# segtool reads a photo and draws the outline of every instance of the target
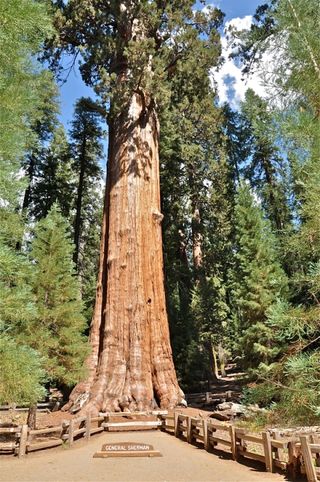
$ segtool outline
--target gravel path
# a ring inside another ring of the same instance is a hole
[[[76,442],[73,449],[58,448],[31,454],[20,460],[12,457],[0,458],[0,481],[7,482],[77,482],[81,481],[92,482],[219,482],[285,482],[285,477],[278,474],[271,474],[264,472],[262,466],[249,467],[207,452],[167,434],[157,431],[144,432],[106,433],[94,436],[89,443],[81,442]],[[117,458],[97,459],[92,457],[95,451],[101,450],[102,443],[110,443],[125,442],[125,441],[151,444],[162,453],[163,457],[147,458]]]

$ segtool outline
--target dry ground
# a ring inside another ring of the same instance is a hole
[[[58,448],[31,454],[20,460],[12,457],[1,457],[0,481],[5,482],[101,482],[212,482],[285,482],[285,477],[279,474],[271,474],[264,472],[262,465],[254,465],[248,466],[240,464],[216,454],[211,454],[163,432],[157,431],[144,431],[146,432],[105,433],[94,436],[89,443],[81,442],[76,442],[73,449]],[[103,443],[122,442],[126,441],[151,444],[162,453],[163,457],[151,458],[119,458],[93,459],[94,452],[100,450]]]

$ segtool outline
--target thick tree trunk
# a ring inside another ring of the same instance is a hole
[[[101,410],[122,411],[144,410],[156,407],[171,408],[183,402],[183,394],[179,388],[173,363],[165,301],[163,267],[160,201],[158,148],[159,130],[157,115],[152,104],[146,106],[143,94],[133,93],[127,110],[110,121],[109,138],[109,153],[106,197],[101,248],[100,270],[95,307],[90,336],[92,352],[87,362],[89,372],[87,380],[76,387],[66,408],[78,408],[95,413]]]

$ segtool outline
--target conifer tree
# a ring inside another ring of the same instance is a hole
[[[30,0],[12,1],[8,2],[0,0],[1,20],[0,53],[0,351],[0,393],[1,403],[15,402],[34,403],[36,399],[42,395],[41,383],[43,379],[43,372],[39,355],[27,345],[27,340],[22,337],[18,343],[15,335],[21,331],[21,327],[35,319],[37,313],[30,283],[32,272],[32,266],[28,261],[25,254],[17,251],[16,246],[22,239],[24,228],[20,213],[20,201],[26,183],[19,172],[20,163],[32,134],[30,127],[39,114],[39,93],[46,81],[47,75],[40,70],[35,58],[46,35],[50,35],[52,29],[46,3]]]
[[[81,98],[76,102],[74,117],[70,134],[70,142],[73,161],[73,172],[77,175],[76,184],[75,215],[73,226],[74,228],[74,239],[75,249],[73,258],[80,276],[84,278],[86,275],[83,271],[82,267],[85,248],[84,242],[85,232],[96,219],[93,220],[84,214],[90,215],[92,211],[95,219],[95,208],[96,202],[99,198],[98,190],[101,188],[102,172],[100,165],[103,153],[103,149],[101,141],[103,133],[101,125],[102,118],[98,110],[98,106],[89,98]]]
[[[68,224],[62,216],[57,205],[53,205],[46,218],[40,220],[35,229],[35,237],[32,243],[31,257],[34,263],[34,271],[32,279],[32,286],[38,313],[37,318],[22,327],[21,334],[17,334],[17,339],[21,336],[28,340],[28,345],[37,350],[45,360],[44,368],[50,380],[62,384],[70,385],[78,381],[83,373],[83,361],[87,353],[87,345],[82,333],[85,328],[85,322],[82,312],[79,283],[75,275],[72,259],[73,247],[68,234]]]
[[[277,131],[277,126],[271,113],[267,111],[267,102],[261,99],[250,89],[247,90],[245,100],[241,106],[241,111],[248,124],[247,131],[251,131],[251,148],[248,153],[248,157],[243,168],[246,177],[259,194],[262,200],[263,206],[269,218],[274,229],[281,233],[287,228],[290,221],[290,212],[288,201],[290,193],[287,185],[289,176],[288,170],[288,166],[285,162],[276,143]]]
[[[51,208],[55,203],[59,203],[61,211],[66,218],[71,215],[72,200],[74,195],[74,175],[72,170],[71,155],[70,148],[64,128],[62,124],[58,123],[53,132],[51,140],[47,146],[43,149],[35,167],[35,179],[32,189],[32,201],[31,212],[35,219],[39,220],[46,217]]]
[[[51,73],[44,72],[43,77],[43,81],[38,93],[38,104],[37,115],[30,122],[30,134],[26,148],[27,151],[22,161],[22,166],[25,171],[27,179],[27,185],[23,199],[22,208],[25,214],[30,214],[29,209],[34,197],[36,202],[40,193],[33,196],[34,185],[41,177],[41,164],[43,164],[47,149],[48,143],[51,142],[57,125],[59,125],[58,116],[59,111],[58,100],[58,90]]]
[[[268,364],[277,349],[274,345],[273,331],[266,323],[268,309],[280,298],[285,294],[286,284],[286,278],[277,258],[275,239],[268,223],[263,217],[263,212],[255,200],[247,185],[241,185],[237,194],[235,213],[236,245],[235,263],[233,273],[233,284],[232,301],[234,305],[240,339],[240,350],[244,359],[244,363],[253,367],[258,367],[259,363]]]

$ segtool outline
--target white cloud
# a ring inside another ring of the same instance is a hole
[[[225,24],[224,34],[221,39],[222,49],[222,55],[224,59],[223,65],[218,69],[212,69],[211,74],[212,80],[216,83],[219,97],[220,103],[229,102],[233,109],[239,109],[240,102],[244,100],[246,90],[249,88],[253,89],[259,96],[266,97],[266,89],[262,78],[258,71],[244,77],[242,73],[242,66],[238,60],[229,57],[233,52],[235,47],[232,46],[227,34],[230,29],[243,30],[249,30],[252,23],[253,18],[250,14],[249,16],[233,18]],[[270,54],[266,53],[261,64],[270,63]]]
[[[206,5],[202,10],[202,12],[206,14],[210,12],[210,10],[214,9],[215,8],[220,8],[220,0],[219,1],[211,2]]]
[[[234,28],[237,30],[249,30],[251,26],[253,17],[251,16],[253,15],[248,15],[244,17],[236,17],[226,22],[225,27],[225,31],[226,31],[230,28]]]

